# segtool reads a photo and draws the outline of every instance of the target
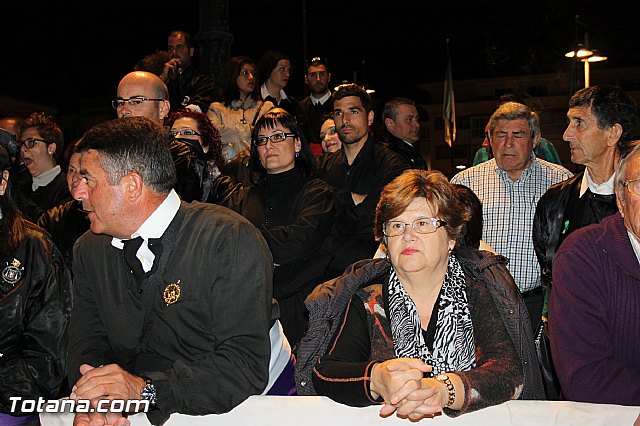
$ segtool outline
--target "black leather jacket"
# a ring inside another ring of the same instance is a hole
[[[171,110],[179,110],[190,104],[194,104],[198,106],[202,112],[206,113],[209,106],[213,101],[215,90],[215,83],[212,77],[202,73],[195,69],[193,65],[188,65],[183,71],[167,84],[170,95]]]
[[[387,145],[390,149],[396,153],[410,165],[409,167],[413,169],[428,170],[428,165],[416,148],[410,145],[399,138],[395,137],[387,130],[385,130],[382,135],[380,142]]]
[[[207,166],[207,160],[204,153],[200,147],[183,139],[178,141],[177,139],[170,142],[170,150],[176,169],[176,175],[177,181],[174,188],[182,200],[189,202],[194,201],[205,201],[203,198],[203,189],[204,179],[209,177]]]
[[[38,221],[38,225],[48,232],[57,247],[60,251],[66,263],[69,267],[72,265],[73,251],[73,246],[76,240],[84,233],[89,230],[90,222],[85,212],[81,211],[82,205],[80,201],[72,200],[68,202],[55,207],[49,210],[42,215]]]
[[[72,303],[70,273],[59,252],[51,240],[41,229],[26,221],[26,231],[23,241],[14,252],[0,256],[0,354],[0,412],[17,415],[21,413],[9,413],[11,406],[9,397],[17,396],[27,399],[54,399],[58,397],[64,379],[68,346],[67,329]]]
[[[581,199],[579,195],[584,171],[571,178],[550,187],[540,199],[537,205],[534,218],[533,235],[534,249],[541,267],[542,283],[547,289],[551,282],[552,263],[561,244],[568,235],[578,228],[594,223],[598,223],[606,217],[617,212],[617,208],[614,195],[595,195],[588,191]],[[576,221],[577,217],[571,217],[571,211],[579,211],[578,217],[582,216],[581,220]]]

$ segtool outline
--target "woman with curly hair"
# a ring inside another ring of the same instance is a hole
[[[170,128],[170,132],[174,140],[172,144],[172,154],[181,161],[189,162],[189,168],[195,169],[199,182],[194,182],[189,178],[182,182],[179,177],[175,190],[180,194],[179,187],[196,187],[201,190],[202,195],[199,201],[208,202],[212,183],[221,174],[220,169],[224,163],[222,152],[220,134],[205,114],[186,110],[171,113],[166,123]],[[175,153],[178,149],[181,153]]]

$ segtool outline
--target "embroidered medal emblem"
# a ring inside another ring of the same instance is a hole
[[[180,279],[176,283],[172,283],[166,286],[163,293],[163,298],[165,302],[168,306],[175,303],[179,300],[181,294]]]
[[[11,263],[7,262],[6,266],[2,271],[2,280],[14,286],[22,277],[22,271],[25,269],[21,265],[20,261],[14,258]]]

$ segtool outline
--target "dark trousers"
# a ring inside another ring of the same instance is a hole
[[[542,315],[542,311],[544,300],[542,289],[543,288],[539,287],[538,288],[528,291],[522,293],[523,299],[529,313],[532,329],[533,335],[535,336],[539,327]]]

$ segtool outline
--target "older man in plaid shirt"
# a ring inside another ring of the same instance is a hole
[[[538,115],[522,103],[508,102],[498,107],[492,116],[489,123],[490,144],[494,154],[493,159],[459,173],[452,178],[451,182],[467,186],[476,193],[483,205],[483,239],[499,253],[510,259],[509,268],[522,294],[530,315],[532,327],[536,329],[540,321],[543,301],[540,278],[540,269],[534,250],[532,236],[533,220],[537,202],[550,186],[571,177],[571,173],[561,166],[536,158],[533,152],[540,138],[540,127]]]

